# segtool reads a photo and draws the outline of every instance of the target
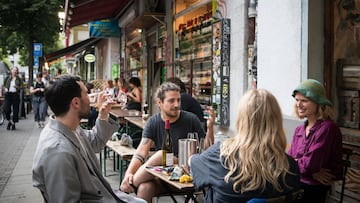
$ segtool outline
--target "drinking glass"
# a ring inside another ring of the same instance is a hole
[[[199,142],[198,154],[199,153],[201,153],[204,152],[206,149],[205,145],[206,141],[205,143],[205,138],[201,138]]]
[[[199,144],[199,140],[198,133],[196,132],[190,132],[187,134],[187,138],[190,139],[195,139],[196,141],[197,150],[198,150]]]

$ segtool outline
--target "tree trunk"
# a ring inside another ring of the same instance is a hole
[[[33,30],[33,25],[34,24],[30,23],[28,25],[29,27],[28,32],[29,40],[28,38],[29,48],[29,60],[28,65],[29,71],[28,69],[29,77],[29,85],[30,87],[33,83],[33,71],[34,59],[33,52],[34,48],[33,41],[34,43]]]

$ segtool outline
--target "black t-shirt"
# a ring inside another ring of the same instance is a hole
[[[41,88],[45,89],[45,84],[42,82],[38,82],[36,81],[34,85],[34,89]],[[44,92],[42,91],[38,91],[34,93],[34,96],[38,97],[42,97],[44,96]]]
[[[204,118],[203,111],[198,101],[188,94],[186,93],[181,93],[181,108],[182,110],[194,113],[199,119],[202,123],[205,119]]]
[[[178,154],[178,140],[180,139],[187,138],[187,133],[192,132],[198,132],[199,139],[205,137],[205,132],[199,120],[195,114],[184,111],[181,110],[179,119],[173,123],[170,124],[170,130],[173,146],[174,155],[177,156]],[[142,137],[149,138],[154,141],[156,150],[160,150],[162,145],[163,138],[165,129],[165,122],[161,118],[160,112],[159,113],[149,118],[143,131]]]
[[[227,183],[223,180],[228,171],[223,165],[223,161],[220,157],[220,147],[221,143],[217,142],[201,154],[195,154],[191,159],[191,171],[193,178],[193,183],[196,190],[199,190],[208,187],[208,191],[206,193],[206,202],[218,203],[227,202],[246,202],[253,198],[266,198],[284,195],[299,189],[300,185],[300,177],[298,165],[293,158],[287,155],[290,165],[289,171],[294,174],[287,174],[285,178],[286,182],[291,188],[285,187],[281,178],[279,178],[280,184],[284,190],[281,193],[275,190],[269,183],[263,192],[260,190],[248,192],[242,194],[234,192],[232,181]]]

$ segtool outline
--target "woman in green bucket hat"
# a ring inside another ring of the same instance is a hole
[[[318,81],[313,79],[309,79],[304,81],[293,91],[292,95],[295,99],[294,111],[297,117],[301,119],[306,118],[303,124],[296,128],[293,136],[291,145],[288,153],[298,162],[301,176],[301,186],[304,190],[303,198],[301,202],[316,202],[320,203],[326,201],[327,194],[333,181],[341,179],[342,175],[342,135],[338,126],[334,121],[335,118],[332,103],[326,98],[324,86]]]

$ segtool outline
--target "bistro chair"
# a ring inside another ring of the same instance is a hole
[[[303,195],[304,191],[303,189],[299,189],[289,194],[288,194],[276,197],[266,198],[254,198],[248,201],[247,203],[296,203],[300,202],[301,199]]]
[[[173,203],[178,203],[178,202],[175,197],[178,196],[182,196],[184,198],[184,202],[186,203],[190,202],[191,199],[193,203],[198,203],[197,198],[198,195],[203,195],[205,196],[203,192],[201,191],[190,194],[186,192],[177,191],[173,191],[173,192],[164,193],[157,196],[153,198],[153,200],[156,199],[156,200],[152,202],[159,202],[159,199],[162,197],[170,197]]]
[[[352,155],[353,151],[352,149],[348,148],[343,148],[343,155],[346,157],[343,157],[343,168],[344,166],[343,172],[342,183],[340,197],[340,202],[342,203],[343,201],[344,194],[346,181],[346,176],[348,167],[352,166],[351,165],[350,156]]]

